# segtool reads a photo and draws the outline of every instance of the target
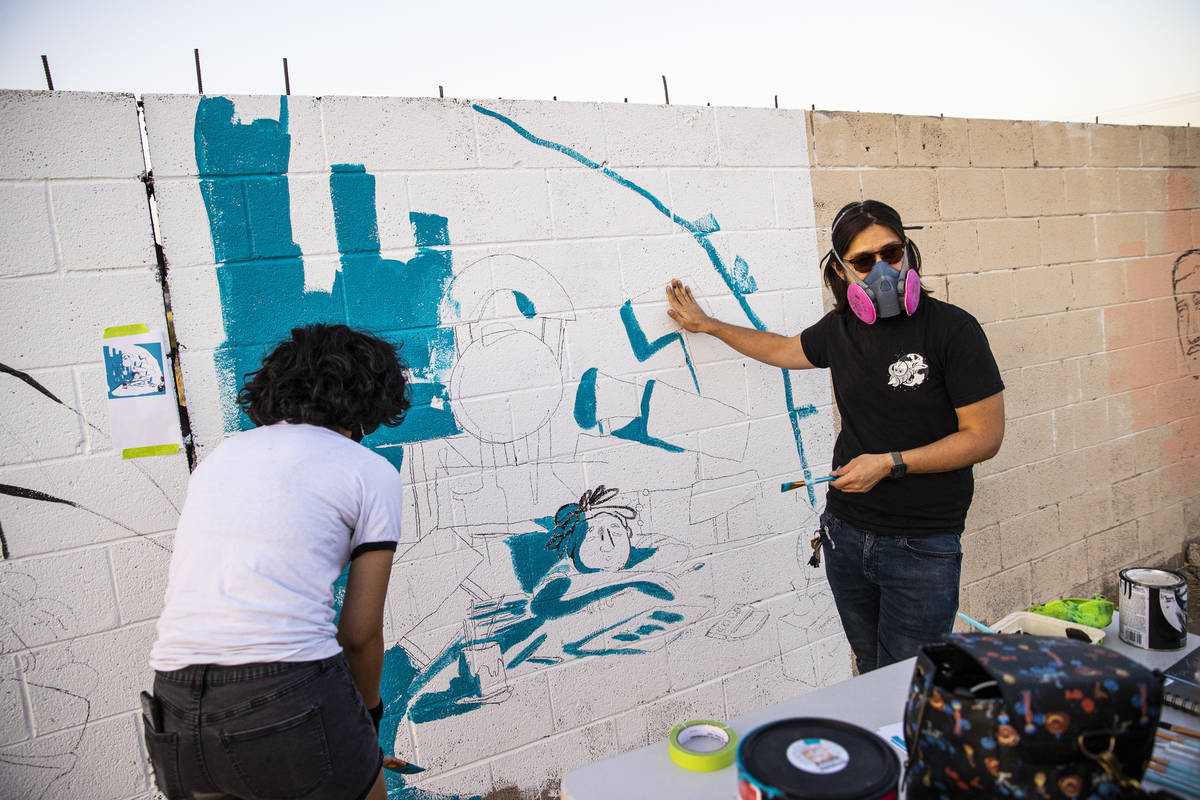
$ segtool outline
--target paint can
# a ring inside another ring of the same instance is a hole
[[[1151,568],[1128,568],[1120,571],[1119,601],[1120,639],[1130,645],[1152,650],[1170,650],[1184,647],[1187,639],[1187,583],[1183,577],[1173,572]]]
[[[900,775],[899,761],[891,746],[872,732],[843,721],[818,718],[792,718],[770,723],[754,730],[743,739],[737,750],[738,782],[738,800],[897,800]]]

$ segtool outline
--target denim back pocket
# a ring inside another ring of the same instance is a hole
[[[222,747],[238,775],[255,795],[284,800],[305,796],[333,773],[319,704],[300,714],[269,725],[237,731],[222,729],[220,735]]]
[[[174,732],[165,733],[153,731],[147,723],[144,727],[145,742],[147,749],[148,759],[153,770],[155,780],[159,789],[168,800],[181,800],[186,797],[180,776],[179,757],[179,735]]]

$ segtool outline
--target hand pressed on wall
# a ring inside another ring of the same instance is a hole
[[[703,332],[712,323],[712,318],[706,314],[694,298],[691,289],[677,279],[672,279],[671,283],[666,288],[666,295],[671,307],[667,312],[670,317],[686,330],[693,332]]]

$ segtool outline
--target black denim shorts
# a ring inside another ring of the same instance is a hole
[[[145,729],[146,745],[160,791],[170,800],[198,795],[215,800],[224,796],[241,800],[358,800],[366,795],[379,775],[383,756],[373,724],[350,675],[343,654],[319,661],[262,663],[233,666],[196,665],[173,671],[156,673],[153,691],[162,709],[161,730]]]

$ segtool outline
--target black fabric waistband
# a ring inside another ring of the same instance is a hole
[[[335,666],[339,661],[344,660],[344,655],[340,652],[325,659],[313,661],[277,662],[265,662],[234,665],[222,665],[208,664],[190,665],[177,670],[167,671],[156,671],[156,676],[160,680],[183,684],[192,684],[217,685],[285,674],[315,668],[322,672]]]

